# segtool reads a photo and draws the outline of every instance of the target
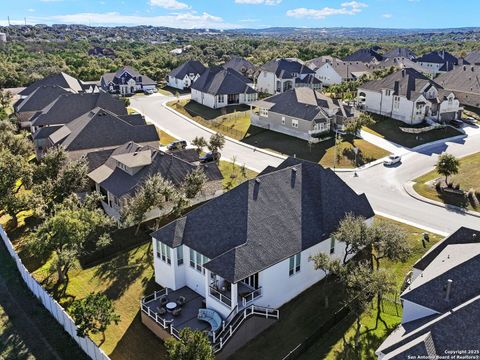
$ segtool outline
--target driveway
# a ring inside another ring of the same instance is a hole
[[[155,95],[134,97],[130,98],[131,107],[145,115],[146,119],[171,135],[178,139],[183,139],[191,142],[196,136],[202,136],[208,140],[212,133],[205,129],[193,121],[188,121],[184,117],[179,115],[164,107],[164,103],[176,98],[168,97],[157,94]],[[247,146],[236,141],[226,140],[225,146],[222,152],[222,159],[230,161],[235,157],[238,164],[243,165],[257,172],[261,171],[266,167],[270,165],[275,166],[279,165],[285,158],[280,155],[270,153]]]
[[[427,230],[447,234],[453,232],[462,226],[472,227],[480,230],[480,218],[423,202],[413,198],[407,194],[403,187],[405,183],[432,169],[439,154],[446,151],[458,157],[464,156],[480,151],[480,129],[467,129],[468,137],[448,142],[441,141],[428,145],[424,145],[411,151],[393,144],[378,140],[377,145],[384,147],[393,152],[402,154],[402,163],[399,167],[387,168],[380,164],[358,172],[359,177],[354,177],[352,172],[338,173],[341,178],[358,193],[365,193],[377,213],[420,227]],[[155,96],[131,98],[131,105],[140,112],[145,115],[147,119],[175,137],[190,141],[197,136],[210,137],[210,132],[165,108],[161,105],[172,98],[156,95]],[[260,152],[235,141],[227,141],[221,156],[230,159],[236,155],[237,162],[257,171],[262,171],[268,165],[275,166],[282,162],[282,158],[275,154]],[[375,139],[365,139],[371,141],[375,143]]]

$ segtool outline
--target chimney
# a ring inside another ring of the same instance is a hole
[[[449,279],[447,281],[446,287],[446,291],[445,300],[448,301],[450,300],[450,297],[452,289],[453,280]]]

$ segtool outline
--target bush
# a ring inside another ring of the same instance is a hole
[[[436,181],[435,184],[435,188],[437,192],[437,193],[441,193],[442,192],[442,188],[441,183],[440,181]]]
[[[470,189],[467,194],[467,197],[471,205],[474,209],[477,209],[479,207],[480,203],[480,199],[478,198],[476,193],[474,189]]]
[[[460,190],[460,184],[456,183],[458,184],[454,184],[453,187],[455,190]]]

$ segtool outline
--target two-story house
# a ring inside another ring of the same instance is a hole
[[[438,76],[435,81],[445,89],[454,92],[462,105],[467,107],[474,111],[478,112],[480,108],[480,65],[458,65],[452,70]]]
[[[140,74],[137,70],[130,66],[125,66],[114,73],[107,73],[102,76],[100,80],[100,84],[103,90],[112,93],[116,93],[122,95],[131,95],[137,92],[148,91],[152,91],[156,89],[156,82],[147,76]]]
[[[218,331],[214,328],[217,321],[211,322],[210,337],[216,351],[220,351],[231,336],[224,333],[234,321],[236,328],[251,315],[256,314],[265,318],[278,316],[276,309],[294,298],[324,277],[324,273],[315,269],[310,257],[321,252],[340,258],[344,255],[345,245],[334,240],[331,236],[347,213],[362,216],[370,223],[374,213],[365,195],[358,195],[332,171],[314,163],[294,158],[289,158],[276,168],[268,168],[256,178],[245,182],[226,193],[204,204],[156,231],[152,234],[154,255],[155,281],[166,289],[162,295],[149,296],[142,301],[142,321],[160,336],[159,328],[176,337],[177,330],[185,326],[202,327],[197,321],[197,313],[201,314],[206,308],[219,322]],[[187,294],[186,299],[181,299],[182,313],[171,314],[162,309],[162,303],[167,305],[182,293]],[[237,342],[242,342],[246,334],[241,335],[233,334]],[[259,327],[250,327],[249,332],[258,333]]]
[[[443,123],[452,120],[460,118],[463,110],[454,92],[445,90],[435,82],[423,74],[411,68],[406,68],[388,75],[382,79],[369,81],[358,88],[357,97],[357,102],[360,108],[367,111],[385,116],[402,121],[408,124],[419,124],[426,120],[434,121]]]
[[[226,69],[218,66],[208,68],[191,86],[191,99],[205,106],[215,109],[232,105],[249,104],[257,100],[258,96],[257,92],[253,87],[252,81],[231,68]]]
[[[232,56],[227,62],[222,65],[222,67],[226,68],[230,68],[238,72],[248,78],[251,79],[254,77],[257,67],[249,61],[242,57],[238,56]]]
[[[256,89],[261,92],[273,95],[284,92],[299,86],[304,86],[301,81],[309,75],[315,75],[315,72],[307,66],[294,59],[276,59],[267,63],[260,67],[260,71],[257,77]],[[320,89],[321,87],[321,83],[312,81],[310,87]]]
[[[434,51],[427,53],[416,59],[416,62],[430,72],[435,76],[439,73],[444,73],[449,71],[453,69],[459,62],[458,58],[448,52],[444,50],[439,51]]]
[[[345,121],[353,116],[352,108],[343,104],[339,100],[330,98],[316,90],[305,87],[300,87],[258,101],[252,105],[255,107],[255,111],[251,111],[251,124],[263,128],[282,133],[315,143],[319,141],[322,136],[331,131],[342,127]]]
[[[307,65],[315,72],[315,76],[325,85],[340,84],[341,82],[359,79],[362,76],[370,74],[372,71],[367,64],[359,61],[344,61],[330,57],[323,56],[308,61]]]
[[[173,70],[168,74],[168,86],[181,90],[190,88],[193,83],[201,76],[206,69],[204,65],[198,61],[194,60],[189,60]]]
[[[480,341],[480,283],[478,276],[480,269],[480,232],[472,229],[462,227],[454,233],[433,247],[415,264],[406,288],[401,295],[403,308],[401,325],[391,333],[375,352],[380,360],[394,359],[429,358],[441,358],[451,351],[471,349],[478,352]]]
[[[344,60],[342,61],[351,62],[376,63],[381,61],[385,58],[373,48],[364,48],[356,51],[349,55],[342,59]]]
[[[193,149],[184,150],[172,153],[167,153],[149,145],[140,145],[131,141],[114,149],[102,150],[86,155],[89,163],[93,162],[98,166],[87,175],[94,182],[95,190],[101,193],[104,197],[102,205],[106,213],[118,220],[125,206],[138,189],[149,177],[157,174],[169,181],[176,187],[180,187],[188,174],[198,168],[202,169],[207,179],[201,190],[194,199],[189,199],[190,205],[208,200],[222,193],[222,181],[223,177],[216,163],[199,164],[197,152]],[[157,208],[145,215],[145,220],[156,218],[172,210],[170,205],[161,211]],[[186,158],[191,158],[195,161],[187,161]],[[184,156],[183,152],[190,152]],[[100,157],[103,161],[97,161]]]

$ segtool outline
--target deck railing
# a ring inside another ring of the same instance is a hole
[[[258,298],[261,296],[262,296],[262,289],[260,286],[259,288],[254,290],[248,294],[242,297],[242,303],[244,307],[248,305],[249,303]]]
[[[214,288],[210,286],[209,288],[209,292],[211,296],[218,300],[223,304],[229,307],[231,307],[232,303],[232,300],[227,296],[223,294]]]
[[[168,295],[168,290],[169,289],[165,288],[141,299],[140,303],[141,307],[141,311],[144,313],[159,325],[173,336],[178,339],[180,339],[179,335],[179,331],[173,326],[173,319],[168,320],[163,317],[155,311],[150,308],[147,304],[150,302],[155,301],[163,296]]]

